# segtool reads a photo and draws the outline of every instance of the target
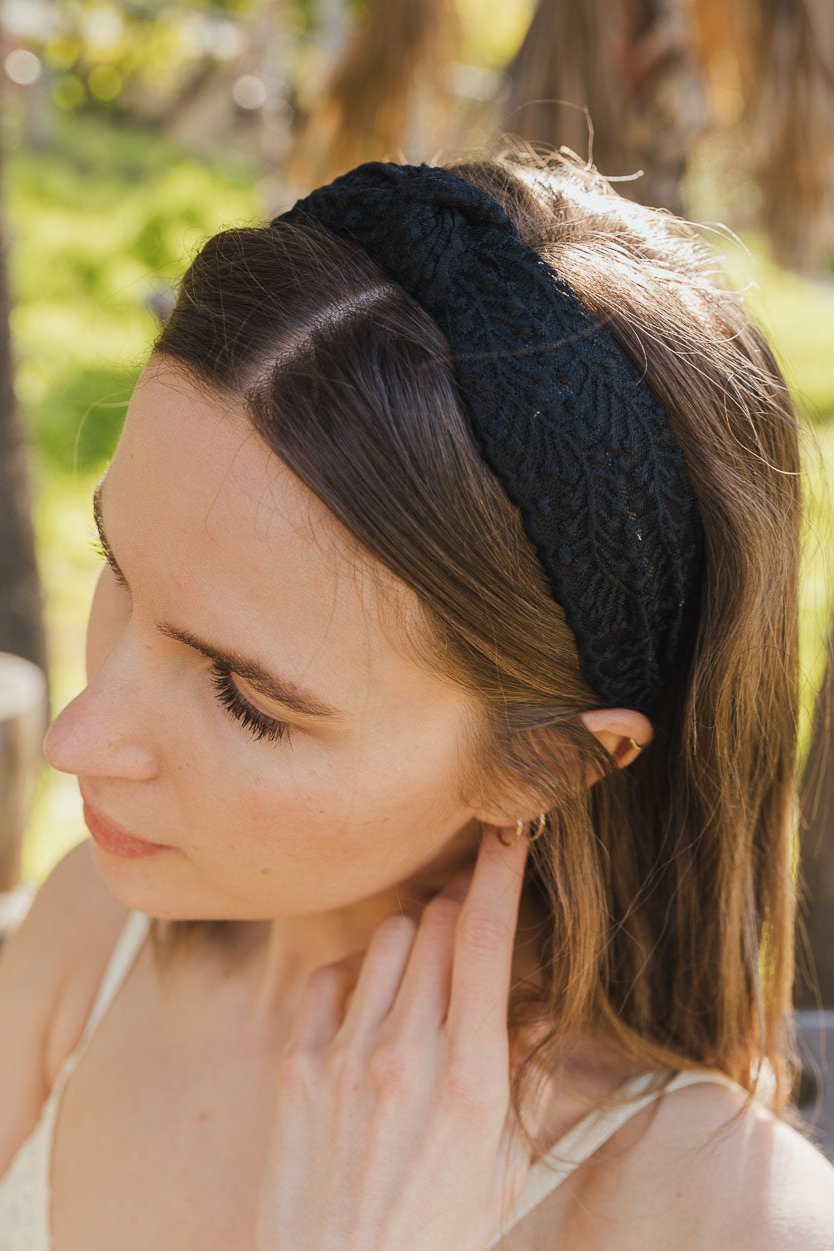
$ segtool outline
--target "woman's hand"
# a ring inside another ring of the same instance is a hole
[[[257,1231],[256,1251],[484,1251],[525,1184],[531,1162],[510,1107],[510,1048],[507,1013],[514,943],[528,839],[504,846],[495,827],[486,827],[474,868],[428,902],[419,919],[393,914],[376,928],[368,948],[314,971],[280,1063],[277,1118],[263,1179]]]

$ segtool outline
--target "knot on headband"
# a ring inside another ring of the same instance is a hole
[[[576,640],[582,674],[604,705],[633,708],[651,716],[670,677],[682,662],[697,615],[704,536],[686,465],[663,405],[616,342],[540,254],[521,240],[515,224],[494,197],[446,168],[368,161],[307,195],[272,221],[322,227],[358,245],[433,317],[447,338],[460,402],[482,455],[515,506]]]

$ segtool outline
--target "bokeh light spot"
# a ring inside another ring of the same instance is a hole
[[[18,85],[25,86],[32,85],[40,77],[42,68],[40,59],[31,51],[19,48],[9,52],[4,61],[4,68],[7,76]]]

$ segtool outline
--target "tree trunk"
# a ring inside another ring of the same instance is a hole
[[[10,322],[11,301],[7,266],[8,230],[0,208],[0,655],[5,654],[6,666],[0,674],[0,776],[4,790],[0,799],[0,891],[10,891],[20,879],[20,842],[41,759],[40,743],[50,716],[47,680],[47,658],[41,589],[37,565],[24,436],[16,404]],[[42,690],[33,679],[36,672],[43,674]],[[0,151],[0,188],[2,184],[2,155]]]
[[[761,191],[760,219],[777,260],[784,265],[813,272],[830,265],[834,256],[834,225],[831,218],[834,205],[834,8],[830,0],[756,0],[756,20],[743,79],[745,108],[740,124],[748,139],[751,164]]]
[[[17,408],[14,386],[14,366],[10,327],[10,296],[7,261],[8,247],[8,227],[0,206],[0,650],[27,658],[47,672],[47,658],[41,588],[37,564],[25,439]],[[0,192],[2,188],[2,152],[0,152]]]
[[[431,152],[444,142],[457,104],[448,86],[448,67],[456,54],[462,28],[453,0],[372,0],[354,25],[340,58],[323,84],[309,113],[302,118],[293,136],[293,148],[281,171],[291,186],[306,189],[327,181],[366,160],[416,161],[429,159]]]
[[[680,213],[684,211],[682,187],[690,146],[707,126],[708,114],[686,6],[681,0],[567,0],[540,0],[527,34],[513,61],[507,67],[498,95],[504,99],[500,128],[533,143],[555,148],[565,145],[584,158],[592,161],[604,176],[619,179],[616,190],[638,201]]]

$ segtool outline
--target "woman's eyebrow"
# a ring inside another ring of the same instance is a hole
[[[188,630],[166,622],[155,622],[156,626],[162,634],[184,643],[248,681],[260,693],[294,710],[303,716],[333,719],[344,719],[345,714],[332,707],[291,679],[273,673],[258,661],[242,654],[238,649],[207,642]],[[103,519],[101,502],[102,480],[95,488],[93,494],[93,515],[97,531],[109,564],[127,587],[127,581],[119,566],[106,534]]]

